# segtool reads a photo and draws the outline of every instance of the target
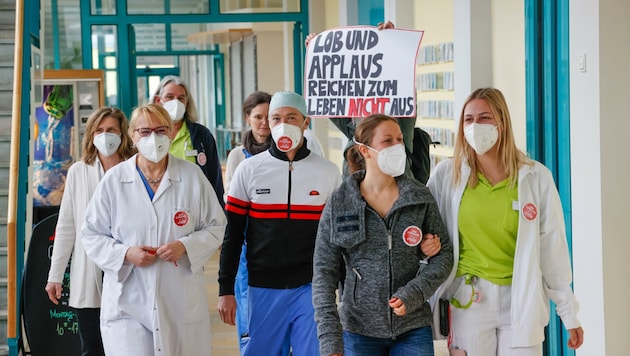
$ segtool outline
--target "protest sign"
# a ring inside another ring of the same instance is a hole
[[[396,117],[416,117],[416,92],[415,79],[416,57],[424,31],[396,29],[379,30],[375,27],[355,26],[328,30],[321,33],[309,42],[306,57],[304,95],[307,103],[308,117],[366,117],[373,114],[381,113]]]

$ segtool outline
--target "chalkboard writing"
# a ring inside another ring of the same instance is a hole
[[[58,215],[54,214],[44,219],[34,227],[28,251],[23,278],[23,312],[25,333],[33,356],[45,355],[50,356],[67,356],[80,355],[80,341],[78,333],[78,324],[75,311],[68,306],[70,280],[69,275],[70,261],[64,275],[62,295],[59,305],[54,305],[49,299],[44,289],[46,284],[49,271],[54,240],[54,233]]]

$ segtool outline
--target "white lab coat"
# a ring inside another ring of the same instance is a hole
[[[69,306],[76,308],[99,308],[101,304],[102,271],[86,256],[80,234],[87,206],[104,172],[101,164],[97,157],[90,166],[81,160],[72,165],[68,171],[57,223],[49,273],[48,282],[62,283],[68,261],[72,254],[72,262],[70,270],[70,285]]]
[[[303,135],[306,138],[307,142],[307,148],[312,152],[322,157],[324,157],[324,151],[323,147],[321,143],[313,131],[308,128],[304,130]]]
[[[579,306],[571,288],[572,275],[566,239],[562,205],[551,172],[538,161],[531,166],[520,167],[518,181],[518,202],[514,202],[513,207],[519,210],[519,221],[513,271],[511,301],[511,323],[513,339],[509,341],[512,347],[528,347],[542,343],[544,339],[544,327],[548,324],[550,313],[549,299],[556,303],[556,311],[567,329],[581,327],[577,317]],[[454,263],[452,271],[445,283],[438,289],[432,298],[433,306],[437,299],[451,296],[445,295],[454,279],[458,267],[459,249],[458,215],[462,196],[471,173],[470,167],[463,163],[460,183],[453,187],[453,161],[449,159],[437,165],[427,184],[437,202],[453,243],[454,255]],[[434,337],[439,338],[439,308],[434,308]]]
[[[152,202],[136,169],[136,156],[109,170],[100,183],[87,210],[82,232],[86,254],[104,270],[101,323],[113,322],[133,318],[153,333],[153,350],[130,350],[131,346],[112,340],[111,344],[103,337],[106,348],[114,355],[210,355],[211,337],[209,314],[203,267],[222,242],[226,223],[226,218],[211,185],[197,166],[169,154],[167,169]],[[125,260],[126,250],[132,246],[144,245],[156,247],[177,239],[185,245],[187,253],[176,264],[158,259],[153,265],[146,267],[136,267]]]

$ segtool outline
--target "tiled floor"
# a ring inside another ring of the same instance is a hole
[[[224,324],[220,319],[216,308],[218,296],[218,290],[217,277],[219,253],[216,253],[211,259],[206,266],[205,272],[207,283],[206,287],[208,292],[209,306],[211,317],[212,339],[212,347],[213,356],[239,356],[238,343],[235,327]],[[436,351],[435,356],[449,356],[444,342],[436,342]]]
[[[218,291],[218,281],[217,283],[218,269],[219,253],[217,252],[206,265],[205,271],[206,279],[206,288],[208,292],[209,307],[211,316],[212,342],[212,356],[239,356],[238,342],[237,337],[236,328],[222,322],[217,311]]]

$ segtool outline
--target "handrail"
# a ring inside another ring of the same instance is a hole
[[[22,80],[24,45],[24,1],[16,1],[15,41],[13,95],[12,108],[11,141],[9,176],[8,210],[7,215],[7,271],[8,275],[7,290],[7,335],[8,339],[17,338],[17,325],[18,315],[17,307],[18,303],[17,288],[18,279],[17,272],[17,245],[16,226],[17,212],[19,159],[20,145],[20,122],[22,103]]]

